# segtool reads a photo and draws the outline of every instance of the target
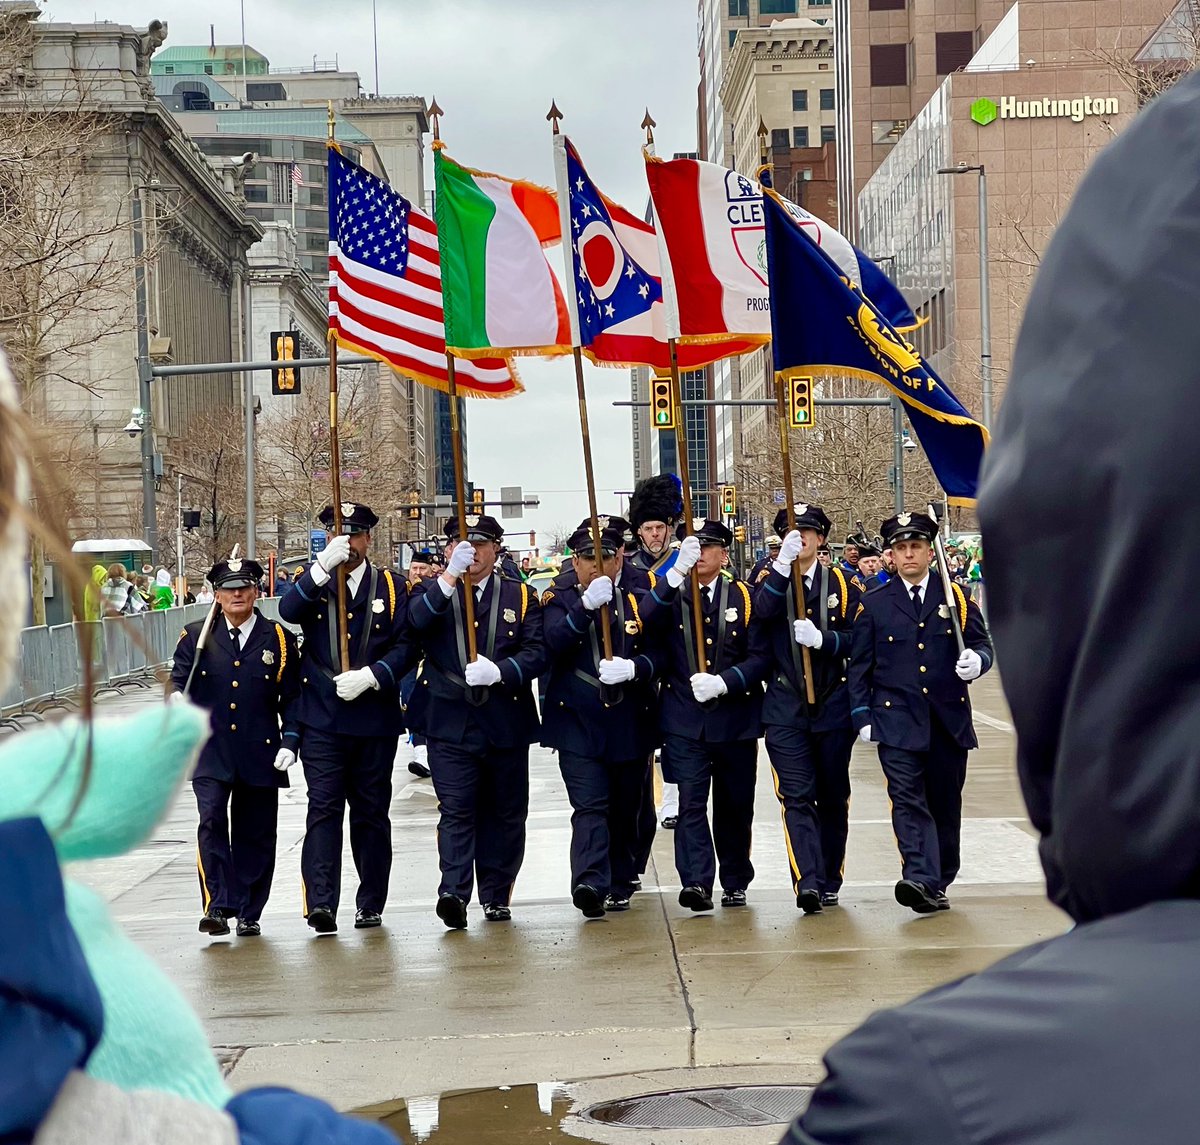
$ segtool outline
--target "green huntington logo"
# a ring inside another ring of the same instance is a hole
[[[973,121],[982,126],[987,126],[996,120],[999,114],[999,110],[995,102],[990,99],[984,97],[975,101],[971,106],[970,116]]]

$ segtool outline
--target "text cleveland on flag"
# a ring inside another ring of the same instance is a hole
[[[646,154],[646,171],[659,235],[665,249],[664,299],[668,334],[686,341],[732,332],[764,340],[770,335],[770,309],[763,214],[763,196],[760,184],[742,174],[708,162],[691,159],[665,161]],[[784,200],[789,210],[850,281],[856,283],[897,329],[910,330],[918,321],[900,291],[872,260],[852,245],[840,232],[795,204]]]
[[[664,373],[671,366],[662,296],[662,276],[658,243],[655,228],[605,197],[589,177],[575,148],[564,134],[554,138],[558,195],[565,206],[564,243],[570,254],[569,300],[580,345],[592,361],[602,365],[646,365]],[[678,345],[678,365],[683,369],[697,369],[716,360],[752,351],[762,340],[728,337],[693,345]]]
[[[769,193],[764,202],[766,252],[771,288],[772,347],[776,372],[783,376],[850,376],[880,383],[903,400],[907,416],[949,501],[958,505],[974,505],[980,467],[988,439],[986,432],[904,337],[861,290],[849,280],[777,197]]]
[[[464,357],[481,357],[497,351],[547,355],[569,353],[571,346],[567,309],[561,288],[547,262],[542,248],[560,241],[559,209],[553,192],[533,184],[471,170],[450,159],[438,145],[434,158],[436,186],[435,211],[440,251],[445,322],[450,353]]]
[[[329,329],[339,346],[370,356],[423,383],[446,390],[448,378],[439,249],[434,221],[410,204],[386,182],[343,156],[336,146],[329,147],[330,218],[329,223]],[[464,361],[456,368],[456,388],[465,396],[500,398],[523,390],[508,359],[496,357]]]

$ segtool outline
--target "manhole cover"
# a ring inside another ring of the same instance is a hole
[[[807,1108],[814,1087],[799,1085],[776,1086],[739,1086],[694,1089],[647,1094],[596,1104],[583,1111],[583,1118],[600,1123],[645,1129],[710,1128],[787,1124]]]

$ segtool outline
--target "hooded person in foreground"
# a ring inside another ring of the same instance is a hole
[[[990,619],[1017,734],[1020,778],[1052,899],[1075,919],[1074,929],[893,1011],[878,1013],[827,1053],[827,1079],[789,1134],[791,1143],[1000,1143],[1031,1145],[1180,1145],[1197,1141],[1200,1122],[1200,956],[1200,611],[1185,604],[1200,537],[1194,498],[1200,479],[1200,339],[1195,318],[1200,304],[1200,74],[1158,99],[1096,162],[1047,252],[1026,312],[997,433],[985,466],[979,510],[989,562]],[[1176,580],[1147,580],[1141,558],[1169,522],[1187,559],[1174,563]],[[1081,547],[1098,554],[1081,579],[1046,577]]]

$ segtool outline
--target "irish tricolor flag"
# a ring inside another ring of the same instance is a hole
[[[553,192],[532,184],[471,170],[458,164],[439,148],[435,153],[435,213],[439,240],[447,348],[458,357],[494,356],[497,352],[551,355],[571,352],[571,336],[563,293],[545,258],[543,247],[559,242],[561,235],[559,212]]]

